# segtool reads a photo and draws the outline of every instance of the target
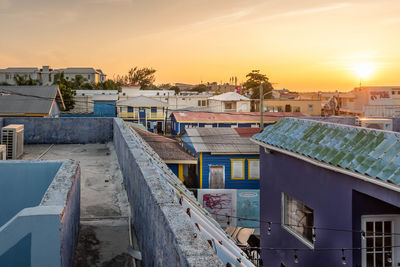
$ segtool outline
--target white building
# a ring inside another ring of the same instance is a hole
[[[0,83],[6,83],[12,85],[16,85],[14,78],[18,75],[26,79],[30,78],[34,80],[38,80],[42,85],[50,85],[54,82],[54,78],[55,74],[63,72],[65,79],[70,80],[74,79],[76,76],[80,75],[89,82],[96,83],[105,81],[106,76],[100,69],[88,68],[72,68],[56,69],[52,69],[48,66],[43,66],[41,69],[37,68],[10,68],[0,69]]]
[[[339,98],[341,103],[340,110],[341,114],[348,114],[372,117],[400,117],[400,86],[364,86],[360,88],[359,87],[348,93],[344,94],[340,94]]]
[[[214,112],[250,112],[251,108],[251,100],[248,98],[235,92],[230,92],[226,93],[214,96],[208,98],[208,107],[209,111]]]

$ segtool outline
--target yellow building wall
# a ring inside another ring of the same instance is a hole
[[[321,111],[322,109],[321,104],[321,100],[288,100],[270,99],[266,99],[268,100],[264,100],[263,105],[264,103],[264,109],[270,111],[275,111],[286,112],[286,106],[290,104],[291,110],[290,112],[301,112],[308,115],[313,116],[321,116]]]

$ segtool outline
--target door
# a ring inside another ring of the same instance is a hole
[[[362,247],[367,249],[362,249],[362,267],[374,267],[399,266],[400,262],[400,258],[399,247],[397,247],[399,240],[399,236],[394,234],[399,232],[400,228],[400,217],[395,215],[373,215],[369,216],[362,216],[362,229],[365,233],[365,238],[362,238]]]
[[[209,188],[212,189],[223,189],[224,187],[225,178],[224,171],[224,166],[210,166],[209,183]]]

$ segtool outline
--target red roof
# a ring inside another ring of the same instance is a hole
[[[260,122],[260,112],[230,112],[224,113],[202,112],[174,112],[173,115],[177,122],[203,123],[227,123],[244,122],[255,123]],[[274,122],[278,121],[281,117],[302,117],[305,115],[300,112],[264,112],[264,122]]]
[[[244,127],[242,128],[234,128],[234,130],[240,135],[238,136],[245,137],[251,137],[255,134],[260,132],[260,128],[250,128]]]

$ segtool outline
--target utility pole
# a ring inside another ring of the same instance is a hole
[[[261,83],[259,89],[260,99],[260,127],[261,133],[264,129],[263,114],[263,96],[264,98],[263,91],[263,87]]]

